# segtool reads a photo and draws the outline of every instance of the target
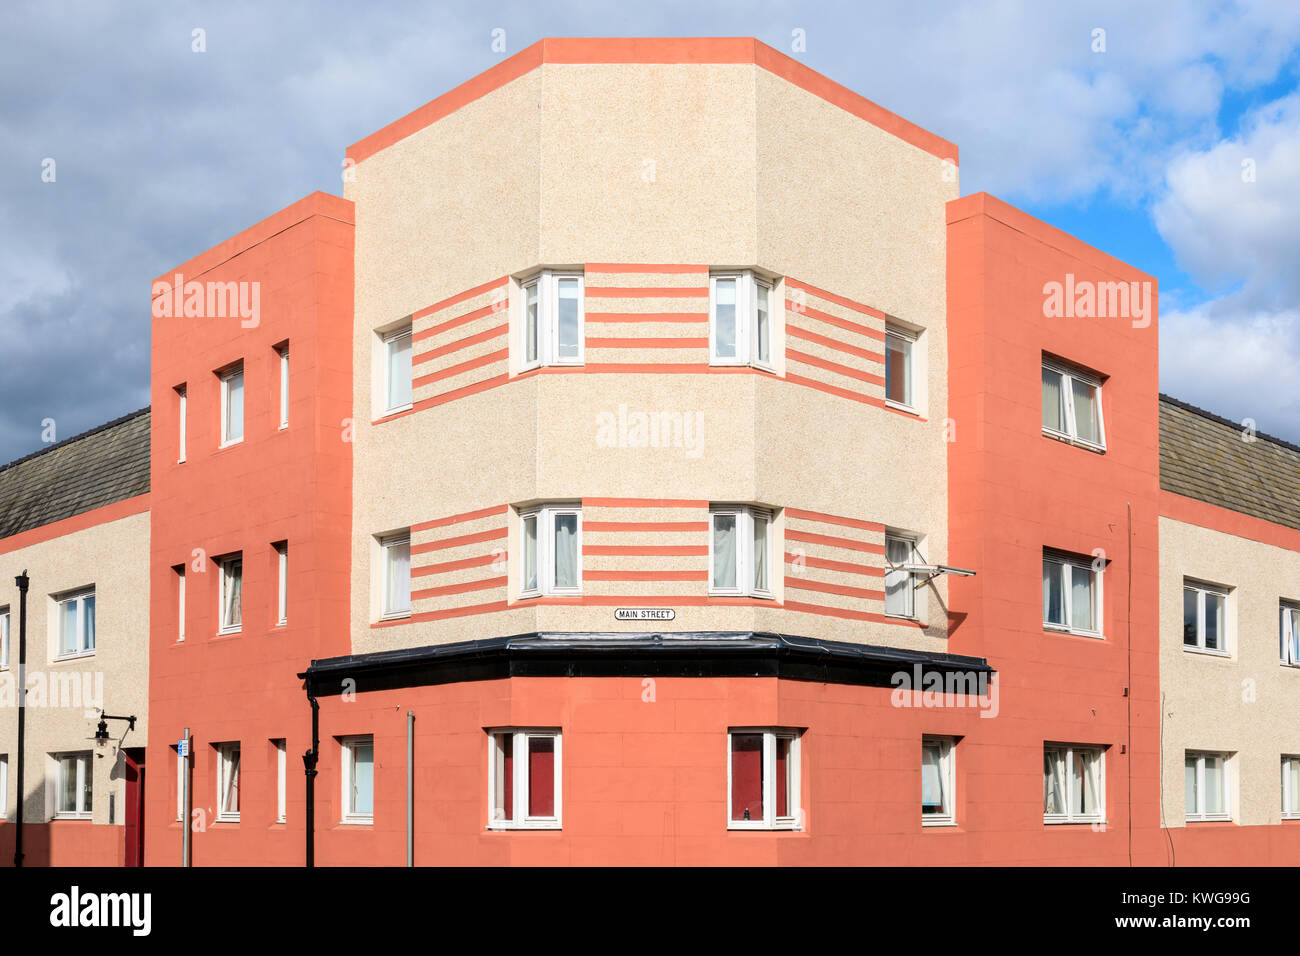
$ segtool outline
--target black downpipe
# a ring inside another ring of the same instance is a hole
[[[16,781],[17,787],[14,866],[20,868],[23,864],[23,834],[25,794],[24,785],[25,751],[25,703],[27,694],[26,663],[26,645],[27,599],[29,579],[25,568],[21,575],[15,577],[15,583],[20,592],[19,643],[18,656],[18,679],[19,683],[18,704]]]
[[[305,852],[305,867],[314,868],[314,830],[315,788],[319,750],[319,704],[314,694],[314,687],[309,677],[307,683],[307,696],[312,712],[312,733],[311,748],[303,756],[305,771],[305,837],[306,841]]]

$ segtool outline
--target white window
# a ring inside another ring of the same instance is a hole
[[[221,374],[221,447],[241,442],[244,435],[244,376],[242,362],[241,364]]]
[[[187,387],[183,385],[176,388],[178,413],[178,463],[183,463],[186,459],[187,417]]]
[[[287,542],[280,542],[274,545],[277,557],[277,625],[283,625],[287,623],[287,592],[288,570],[288,549]]]
[[[1185,771],[1186,821],[1230,820],[1228,795],[1228,755],[1220,753],[1206,753],[1187,751],[1185,757]]]
[[[92,795],[93,773],[92,754],[88,752],[54,755],[55,769],[55,817],[65,819],[90,819],[92,812]]]
[[[1073,745],[1046,745],[1044,749],[1044,823],[1067,823],[1100,822],[1104,820],[1105,777],[1103,748]]]
[[[922,788],[921,801],[922,821],[924,825],[952,825],[955,821],[954,796],[955,792],[954,741],[950,738],[924,737],[922,744]]]
[[[410,543],[409,530],[379,538],[382,566],[382,579],[381,615],[384,619],[407,617],[411,612],[410,583]]]
[[[373,823],[374,786],[374,754],[373,737],[368,735],[341,739],[342,755],[343,823]]]
[[[219,633],[224,634],[239,632],[242,627],[242,553],[217,559],[220,586],[219,591]]]
[[[489,731],[490,743],[489,778],[489,829],[560,829],[562,793],[561,756],[561,732],[554,729],[503,729]]]
[[[80,656],[93,653],[95,646],[95,593],[94,588],[57,597],[58,657]]]
[[[887,567],[885,578],[885,611],[887,615],[909,618],[915,618],[915,590],[912,573],[901,569],[903,565],[916,562],[916,545],[914,539],[901,535],[887,534],[885,540]]]
[[[769,370],[773,370],[772,347],[772,286],[767,280],[756,277],[750,272],[715,274],[710,277],[710,365],[753,365]]]
[[[10,651],[10,615],[9,606],[0,608],[0,670],[9,667]]]
[[[177,642],[183,642],[185,638],[186,594],[186,574],[184,565],[180,565],[173,568],[176,582],[177,606]]]
[[[287,428],[289,419],[289,349],[287,344],[278,349],[280,377],[280,414],[279,429]]]
[[[1293,666],[1300,666],[1300,605],[1282,601],[1280,605],[1279,637],[1280,659],[1283,664]]]
[[[1044,433],[1103,451],[1105,444],[1100,381],[1088,373],[1044,360],[1042,367],[1042,426]]]
[[[767,510],[745,506],[713,506],[710,512],[710,576],[709,593],[719,595],[750,595],[764,597],[772,597],[771,527],[773,514]]]
[[[1224,589],[1185,580],[1183,591],[1183,637],[1185,650],[1201,651],[1227,655],[1226,609],[1228,592]]]
[[[912,333],[893,326],[887,326],[886,332],[885,369],[885,383],[886,399],[889,403],[911,409],[915,407],[914,392],[914,367],[913,356],[915,337]]]
[[[731,729],[728,733],[728,827],[732,829],[802,829],[800,758],[799,745],[801,731],[792,729]]]
[[[579,594],[582,588],[582,535],[581,508],[570,505],[546,505],[520,511],[520,542],[522,561],[520,592],[523,597],[543,594]]]
[[[1045,628],[1094,637],[1102,637],[1102,571],[1095,566],[1101,560],[1045,551],[1043,559],[1043,619]]]
[[[382,413],[387,414],[411,408],[412,402],[412,330],[409,325],[383,335],[383,350],[384,364]]]
[[[543,365],[580,365],[584,362],[585,345],[584,279],[582,275],[545,271],[522,283],[522,368],[531,368]]]
[[[219,766],[217,804],[217,821],[238,822],[240,818],[240,784],[241,748],[238,742],[217,743]]]
[[[287,741],[282,738],[272,740],[276,763],[277,797],[277,808],[276,823],[285,823],[287,816]]]

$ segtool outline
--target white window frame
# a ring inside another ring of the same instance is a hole
[[[379,607],[381,620],[396,620],[410,618],[412,611],[411,605],[410,568],[410,533],[409,529],[379,537],[380,583]],[[392,550],[403,546],[407,548],[408,587],[405,607],[389,607],[391,577],[393,569]]]
[[[1300,819],[1300,793],[1292,790],[1289,772],[1292,764],[1300,764],[1300,756],[1292,755],[1282,755],[1281,759],[1282,781],[1282,800],[1281,815],[1282,819]]]
[[[410,386],[411,398],[404,403],[391,404],[393,390],[391,353],[396,343],[403,338],[407,338],[413,363],[414,358],[413,337],[413,326],[410,322],[380,334],[381,346],[380,352],[382,391],[378,404],[380,418],[412,409],[414,397],[414,364],[412,364],[411,382]]]
[[[891,542],[905,542],[909,547],[909,557],[906,563],[916,563],[918,539],[914,536],[900,532],[887,531],[885,535],[886,593],[884,600],[885,615],[906,620],[918,620],[915,579],[913,572],[898,570],[899,566],[893,564],[889,558],[889,546]],[[905,574],[907,578],[907,608],[905,612],[891,611],[888,606],[888,586],[891,574]]]
[[[341,823],[352,825],[369,825],[374,823],[375,789],[375,751],[373,735],[355,735],[340,738],[341,752],[341,806],[342,810]],[[354,808],[353,782],[355,755],[354,749],[361,744],[370,745],[371,761],[371,788],[370,801],[372,809],[371,813],[357,813]]]
[[[546,366],[580,366],[585,364],[585,276],[583,272],[543,270],[520,282],[520,371]],[[560,357],[559,352],[559,327],[558,316],[559,290],[561,280],[577,280],[577,293],[578,353],[576,357]],[[535,358],[529,359],[529,327],[527,317],[528,291],[533,288],[537,289],[537,321],[536,325],[537,351]]]
[[[280,384],[280,413],[279,430],[287,429],[289,422],[289,346],[286,344],[277,350],[279,358]]]
[[[1099,745],[1044,743],[1044,753],[1063,753],[1064,769],[1062,780],[1065,789],[1064,796],[1066,807],[1065,813],[1049,813],[1044,806],[1044,823],[1049,825],[1060,824],[1104,823],[1106,818],[1106,785],[1105,764],[1106,748]],[[1074,805],[1073,769],[1076,752],[1091,754],[1096,763],[1097,789],[1097,809],[1091,812],[1078,812]]]
[[[547,504],[520,509],[518,513],[520,564],[521,571],[519,585],[521,598],[544,596],[564,596],[581,595],[583,587],[583,530],[582,509],[580,504]],[[577,520],[575,571],[576,586],[556,586],[555,579],[554,547],[555,543],[555,518],[563,515],[575,515]],[[535,540],[537,551],[535,562],[537,577],[537,588],[527,588],[523,570],[526,566],[525,550],[528,546],[524,529],[526,520],[535,516],[537,529]]]
[[[708,594],[715,596],[744,596],[769,599],[774,597],[774,581],[778,568],[773,564],[775,513],[770,509],[747,505],[710,505],[708,537],[709,574],[708,583]],[[737,546],[736,551],[736,586],[732,588],[715,586],[715,539],[714,522],[717,515],[732,515],[736,517]],[[767,524],[765,565],[767,569],[767,587],[760,589],[753,584],[755,567],[753,544],[753,526],[756,518],[764,518]]]
[[[240,809],[228,810],[226,797],[232,771],[237,775],[236,787],[237,798],[242,805],[243,786],[242,773],[242,749],[239,741],[216,743],[218,759],[216,817],[217,822],[240,822]]]
[[[909,394],[909,400],[905,401],[890,398],[886,386],[885,399],[887,406],[915,413],[919,407],[916,354],[918,338],[916,333],[893,324],[886,324],[885,357],[885,376],[887,381],[889,364],[888,359],[889,343],[891,338],[901,341],[904,345],[907,386],[906,390]]]
[[[562,759],[562,731],[557,728],[489,728],[488,789],[488,830],[562,830],[562,804],[563,782]],[[553,786],[554,815],[533,817],[527,814],[530,786],[528,762],[528,739],[537,737],[554,739]],[[499,738],[508,735],[512,738],[512,792],[502,797],[511,801],[512,820],[497,815],[496,795],[497,785],[497,760],[501,745]]]
[[[1182,597],[1185,602],[1187,590],[1196,592],[1197,610],[1197,643],[1193,645],[1185,644],[1185,633],[1182,645],[1184,652],[1223,657],[1231,657],[1229,596],[1231,592],[1229,588],[1210,584],[1190,578],[1183,578]],[[1219,637],[1222,646],[1218,648],[1206,647],[1206,594],[1213,594],[1221,599],[1223,612]]]
[[[56,660],[61,660],[92,656],[95,654],[95,643],[87,644],[85,599],[97,596],[94,586],[55,596],[55,638]],[[75,647],[69,651],[63,651],[63,639],[64,607],[74,603],[78,605],[76,616],[77,633],[75,637]],[[96,600],[96,616],[98,607]]]
[[[8,814],[8,754],[0,754],[0,822],[6,821]]]
[[[228,447],[244,442],[247,402],[246,380],[244,376],[244,366],[241,362],[220,373],[220,405],[221,415],[220,448]],[[233,381],[238,377],[240,390],[242,396],[241,411],[238,436],[232,438],[229,399]]]
[[[941,812],[926,814],[922,802],[922,826],[956,826],[955,785],[956,781],[955,762],[957,741],[953,738],[927,735],[922,737],[922,774],[924,774],[924,752],[926,747],[938,746],[940,750],[939,770],[941,787],[944,798]]]
[[[243,571],[242,552],[236,552],[216,559],[218,569],[218,635],[236,634],[242,632],[243,592],[242,569]],[[239,621],[234,624],[227,619],[227,604],[226,597],[233,576],[232,569],[236,562],[239,566],[240,595],[239,608]]]
[[[280,542],[274,545],[277,557],[277,611],[276,626],[287,626],[287,602],[288,564],[288,547],[287,542]]]
[[[1063,573],[1063,607],[1065,620],[1064,624],[1049,622],[1047,618],[1047,606],[1045,600],[1042,609],[1044,630],[1099,639],[1104,639],[1104,567],[1098,571],[1092,564],[1099,559],[1044,549],[1043,562],[1051,562],[1068,569],[1076,567],[1086,569],[1092,576],[1093,612],[1095,628],[1091,629],[1076,628],[1071,623],[1073,616],[1071,575]]]
[[[287,818],[287,739],[279,738],[272,741],[276,756],[277,808],[276,823],[285,823]]]
[[[1300,603],[1283,599],[1279,604],[1279,648],[1281,665],[1295,667],[1300,666]]]
[[[726,765],[727,771],[727,798],[725,811],[728,830],[803,830],[801,752],[802,729],[782,727],[729,727],[727,733]],[[763,738],[762,769],[764,818],[760,820],[732,820],[733,794],[733,741],[735,736],[761,734]],[[790,740],[790,751],[787,764],[787,772],[790,778],[787,811],[786,816],[776,817],[776,742],[778,737]]]
[[[1106,437],[1103,409],[1103,383],[1097,376],[1065,364],[1044,358],[1041,364],[1043,369],[1061,375],[1064,401],[1064,430],[1059,430],[1042,425],[1043,434],[1069,443],[1104,452],[1106,448]],[[1073,380],[1077,380],[1095,389],[1099,441],[1095,442],[1079,437],[1075,413]],[[1041,417],[1041,386],[1040,382],[1040,421]]]
[[[51,754],[55,768],[54,780],[53,819],[88,820],[93,817],[93,753],[88,751]],[[76,808],[72,810],[63,810],[58,807],[63,790],[65,767],[64,760],[74,760],[76,777],[75,794]],[[89,778],[91,807],[87,808],[84,801],[88,779]]]
[[[176,388],[178,399],[178,454],[177,463],[185,463],[187,456],[187,385],[182,385]]]
[[[185,638],[186,600],[186,568],[184,564],[172,569],[176,579],[176,589],[178,605],[177,618],[177,642],[184,642]]]
[[[776,372],[775,345],[775,283],[771,280],[757,275],[750,270],[711,273],[709,287],[709,365],[714,366],[750,366],[772,372]],[[719,280],[736,280],[736,356],[718,356],[717,339],[717,284]],[[764,361],[758,354],[758,337],[756,333],[758,316],[758,290],[760,286],[767,291],[768,355]]]
[[[0,607],[0,671],[9,669],[11,617],[9,606]]]
[[[1207,758],[1219,758],[1222,763],[1222,772],[1220,776],[1223,789],[1221,802],[1225,810],[1215,813],[1197,811],[1185,806],[1185,822],[1196,822],[1231,821],[1232,813],[1231,754],[1223,752],[1189,750],[1185,752],[1184,770],[1188,759],[1196,759],[1196,792],[1203,806],[1205,801],[1205,763]]]

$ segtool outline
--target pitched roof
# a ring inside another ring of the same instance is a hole
[[[1160,487],[1165,490],[1300,530],[1300,446],[1257,432],[1250,441],[1240,424],[1161,394],[1159,404],[1160,460]]]
[[[144,408],[0,467],[0,539],[148,492],[150,487],[150,409]]]

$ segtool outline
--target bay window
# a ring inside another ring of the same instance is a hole
[[[1198,752],[1188,751],[1185,755],[1185,816],[1188,821],[1230,820],[1228,793],[1228,755],[1221,753]]]
[[[772,513],[763,509],[746,506],[713,506],[710,512],[710,578],[709,593],[716,595],[744,595],[772,597],[771,535]]]
[[[731,729],[728,734],[728,828],[733,829],[797,829],[802,828],[799,742],[801,731],[793,729]]]
[[[1044,628],[1093,637],[1102,637],[1102,570],[1094,566],[1101,560],[1045,550],[1043,558],[1043,616]]]
[[[501,729],[489,731],[490,749],[488,790],[489,796],[489,829],[561,829],[561,732],[555,729]]]
[[[1100,379],[1088,373],[1044,359],[1042,366],[1042,429],[1045,434],[1098,450],[1105,450]]]
[[[1228,592],[1223,589],[1185,579],[1183,590],[1183,635],[1184,649],[1227,655],[1226,610]]]
[[[1044,823],[1064,823],[1100,822],[1104,820],[1104,753],[1102,748],[1076,745],[1046,745],[1044,749]]]
[[[520,584],[521,597],[560,594],[580,594],[582,587],[581,507],[574,505],[544,505],[521,510],[519,516],[521,561],[522,569]]]
[[[710,278],[710,365],[749,365],[773,371],[772,344],[772,286],[769,281],[746,272],[713,274]]]
[[[548,365],[581,365],[584,360],[584,277],[580,274],[554,272],[546,270],[521,284],[523,312],[522,333],[522,369]]]

